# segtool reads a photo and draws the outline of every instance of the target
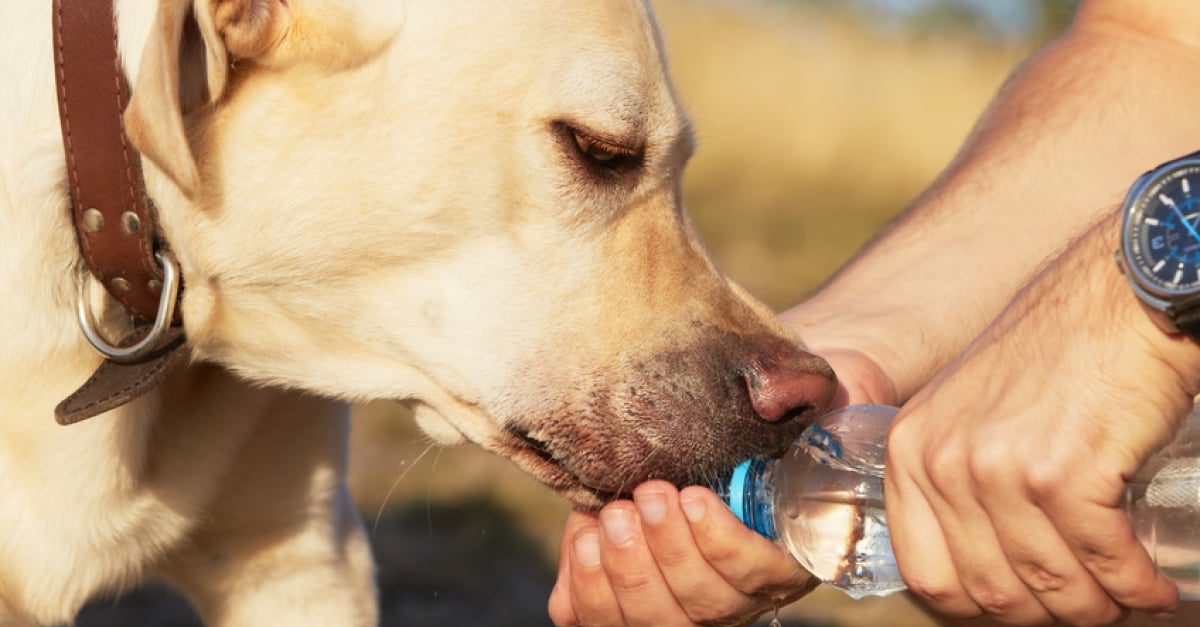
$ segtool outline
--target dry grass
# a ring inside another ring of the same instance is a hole
[[[939,172],[1013,65],[1028,52],[1028,46],[998,47],[964,39],[911,38],[902,33],[869,33],[850,21],[747,2],[712,3],[693,0],[656,0],[678,89],[695,121],[702,145],[685,178],[689,210],[723,268],[757,295],[778,308],[797,301],[837,267]],[[433,451],[393,405],[363,407],[356,418],[351,480],[370,525],[386,499],[386,511],[434,511],[453,503],[487,501],[498,526],[513,522],[532,542],[532,559],[542,565],[541,581],[552,582],[559,530],[567,507],[506,462],[472,447]],[[820,591],[785,612],[790,624],[838,626],[927,625],[932,623],[902,596],[851,603],[835,592]],[[432,512],[423,532],[431,540],[447,530],[435,524]],[[536,615],[550,589],[548,584],[528,602]],[[462,579],[470,578],[476,567],[468,563],[457,565]],[[398,566],[382,555],[384,576]],[[481,613],[463,616],[474,624]],[[467,560],[493,559],[484,553]],[[541,615],[530,624],[548,624]]]
[[[679,91],[696,121],[702,146],[685,179],[691,212],[723,267],[756,294],[778,308],[795,302],[838,267],[874,232],[905,205],[944,167],[1008,72],[1030,50],[1027,44],[1002,47],[964,39],[913,38],[902,32],[869,32],[851,21],[751,2],[705,3],[660,0],[657,5]]]

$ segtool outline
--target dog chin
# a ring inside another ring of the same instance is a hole
[[[573,508],[585,511],[596,511],[609,502],[622,498],[631,498],[629,493],[601,489],[587,485],[577,476],[568,470],[551,455],[541,443],[526,436],[515,430],[507,430],[496,435],[486,447],[490,450],[512,461],[525,472],[554,491],[571,504]]]

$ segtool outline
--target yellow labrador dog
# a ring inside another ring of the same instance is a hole
[[[102,361],[80,334],[73,311],[82,260],[72,226],[55,96],[50,0],[0,1],[0,268],[0,386],[0,625],[68,623],[86,599],[161,576],[186,594],[209,625],[371,625],[377,618],[370,551],[344,482],[348,401],[394,399],[410,404],[424,430],[441,442],[471,441],[510,459],[581,508],[594,508],[643,480],[704,481],[749,454],[779,452],[833,396],[833,374],[755,302],[715,268],[685,216],[679,182],[694,141],[668,78],[651,12],[644,0],[117,0],[119,49],[134,95],[124,119],[138,150],[165,241],[179,261],[185,286],[180,306],[191,354],[188,364],[136,401],[76,425],[58,426],[52,412]],[[89,279],[85,294],[106,337],[120,337],[131,325],[123,310]]]

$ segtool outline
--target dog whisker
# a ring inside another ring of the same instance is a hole
[[[377,533],[379,524],[389,499],[399,484],[428,453],[439,445],[435,443],[431,442],[413,461],[404,471],[402,471],[390,487],[384,496],[377,511],[372,527],[372,537]]]
[[[432,495],[433,487],[431,483],[426,486],[425,503],[425,507],[427,530],[431,538],[434,534],[432,515]],[[432,462],[432,468],[433,474],[435,474],[443,452],[445,449],[439,446],[436,454]],[[433,443],[431,446],[435,446]]]

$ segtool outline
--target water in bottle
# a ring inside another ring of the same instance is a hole
[[[1130,518],[1137,536],[1161,571],[1174,580],[1184,600],[1200,600],[1200,408],[1196,408],[1170,444],[1150,458],[1127,485],[1124,507]]]
[[[838,410],[815,421],[781,459],[750,459],[712,486],[744,523],[766,537],[780,542],[796,560],[815,577],[855,598],[886,595],[904,589],[892,552],[883,503],[883,481],[886,437],[897,408],[874,405],[857,405]],[[1200,412],[1194,412],[1171,444],[1151,458],[1128,485],[1125,506],[1137,535],[1159,567],[1178,584],[1183,599],[1200,600]]]

